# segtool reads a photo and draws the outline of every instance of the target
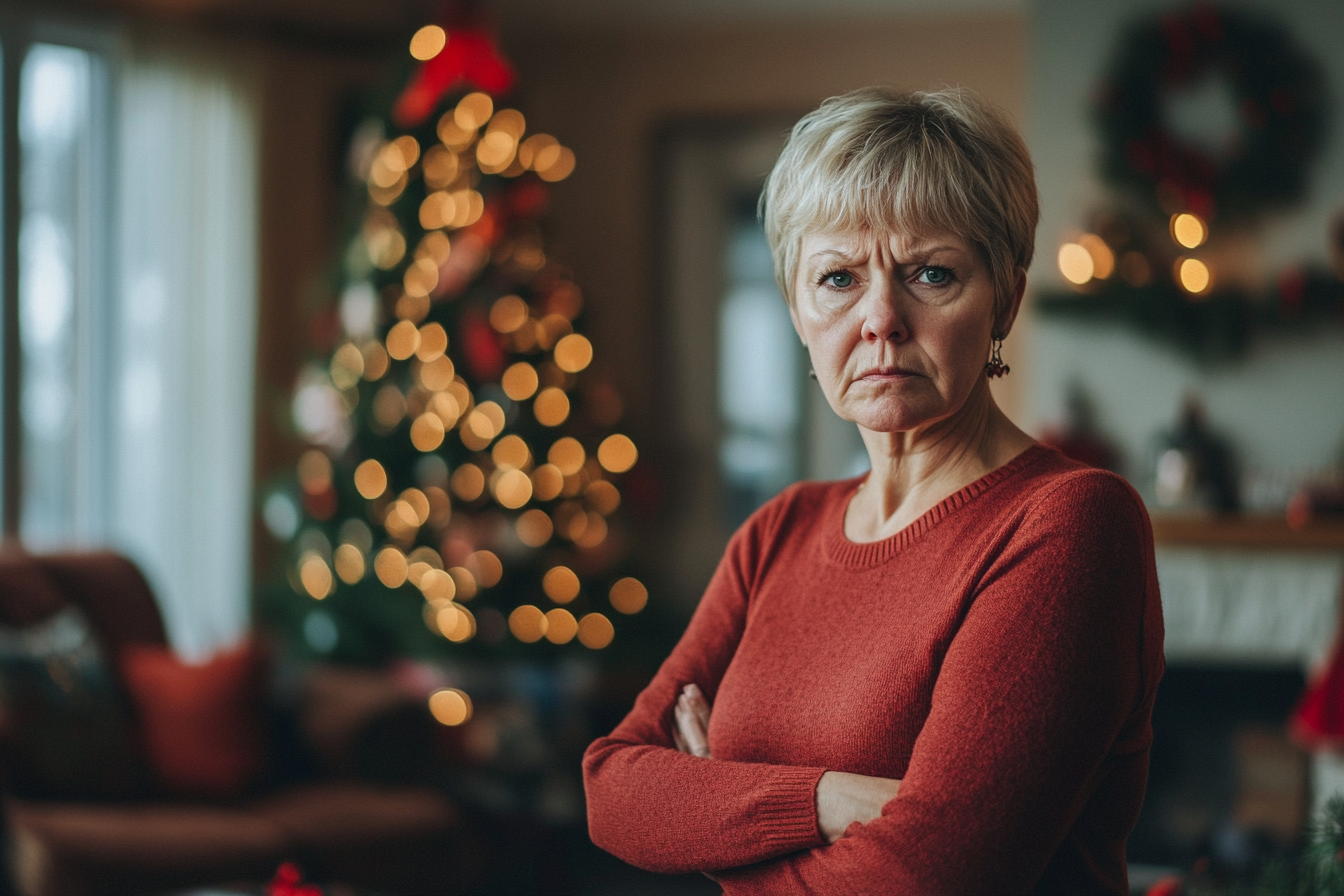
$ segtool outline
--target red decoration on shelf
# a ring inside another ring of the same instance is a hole
[[[505,93],[512,87],[515,77],[512,67],[499,51],[492,34],[479,24],[466,24],[459,27],[445,28],[448,42],[438,54],[424,63],[397,99],[392,112],[393,121],[401,128],[411,128],[423,122],[434,110],[444,95],[462,83],[495,96]]]
[[[265,889],[266,896],[323,896],[323,892],[319,886],[302,882],[302,872],[298,865],[292,862],[285,862],[279,866],[274,877],[267,885]]]
[[[1314,751],[1344,752],[1344,651],[1344,617],[1341,617],[1341,624],[1325,668],[1311,678],[1305,691],[1292,711],[1289,721],[1289,732],[1292,739],[1304,748]]]

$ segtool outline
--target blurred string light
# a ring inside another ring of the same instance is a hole
[[[431,694],[428,701],[430,712],[439,723],[448,726],[457,726],[469,721],[473,713],[473,707],[469,696],[464,692],[455,688],[442,688]]]
[[[1172,216],[1170,223],[1171,236],[1176,243],[1187,249],[1194,249],[1203,244],[1208,238],[1208,229],[1204,221],[1195,214],[1184,212]]]
[[[427,61],[438,55],[446,45],[448,36],[442,27],[431,24],[420,28],[412,37],[409,48],[411,56],[419,61]]]
[[[1184,257],[1177,260],[1175,267],[1176,278],[1182,289],[1194,297],[1201,297],[1205,295],[1211,290],[1213,283],[1212,273],[1204,262],[1196,258]]]

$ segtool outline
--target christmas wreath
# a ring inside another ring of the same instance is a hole
[[[1248,12],[1201,2],[1183,12],[1167,12],[1134,24],[1123,39],[1113,68],[1103,82],[1094,108],[1103,146],[1102,175],[1114,185],[1131,189],[1169,214],[1176,210],[1193,211],[1206,220],[1245,220],[1302,198],[1311,161],[1321,152],[1326,132],[1327,100],[1323,72],[1280,24]],[[1215,150],[1182,136],[1171,120],[1172,96],[1210,83],[1227,88],[1236,122]]]

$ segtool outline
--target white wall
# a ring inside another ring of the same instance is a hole
[[[1036,431],[1061,417],[1065,390],[1073,379],[1095,399],[1104,429],[1124,450],[1132,477],[1141,480],[1144,458],[1154,434],[1173,419],[1184,393],[1193,389],[1204,395],[1212,422],[1231,437],[1247,467],[1291,480],[1298,470],[1327,466],[1344,450],[1344,327],[1327,328],[1308,337],[1263,339],[1241,364],[1210,370],[1198,368],[1174,352],[1113,326],[1071,323],[1031,315],[1018,350],[1026,355],[1021,366],[1030,384],[1025,422]],[[1044,212],[1037,240],[1038,261],[1032,272],[1032,291],[1063,286],[1053,260],[1059,245],[1078,233],[1088,215],[1102,205],[1108,190],[1095,175],[1099,144],[1089,118],[1091,94],[1112,60],[1121,30],[1131,19],[1158,9],[1183,9],[1186,5],[1139,0],[1036,0],[1030,8],[1029,49],[1028,138],[1037,168]],[[1296,261],[1326,259],[1327,221],[1344,206],[1344,5],[1336,0],[1256,0],[1239,5],[1276,15],[1325,69],[1333,105],[1330,137],[1312,176],[1310,197],[1303,207],[1265,223],[1258,242],[1268,274]]]

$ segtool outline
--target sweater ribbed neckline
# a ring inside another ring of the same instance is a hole
[[[830,514],[825,526],[827,533],[826,552],[830,559],[843,566],[856,567],[871,567],[887,561],[915,542],[948,516],[997,484],[1013,475],[1049,448],[1036,444],[1026,449],[1004,464],[945,498],[899,532],[887,538],[872,542],[852,542],[844,533],[844,521],[847,507],[866,477],[857,478],[851,487],[846,489]]]

